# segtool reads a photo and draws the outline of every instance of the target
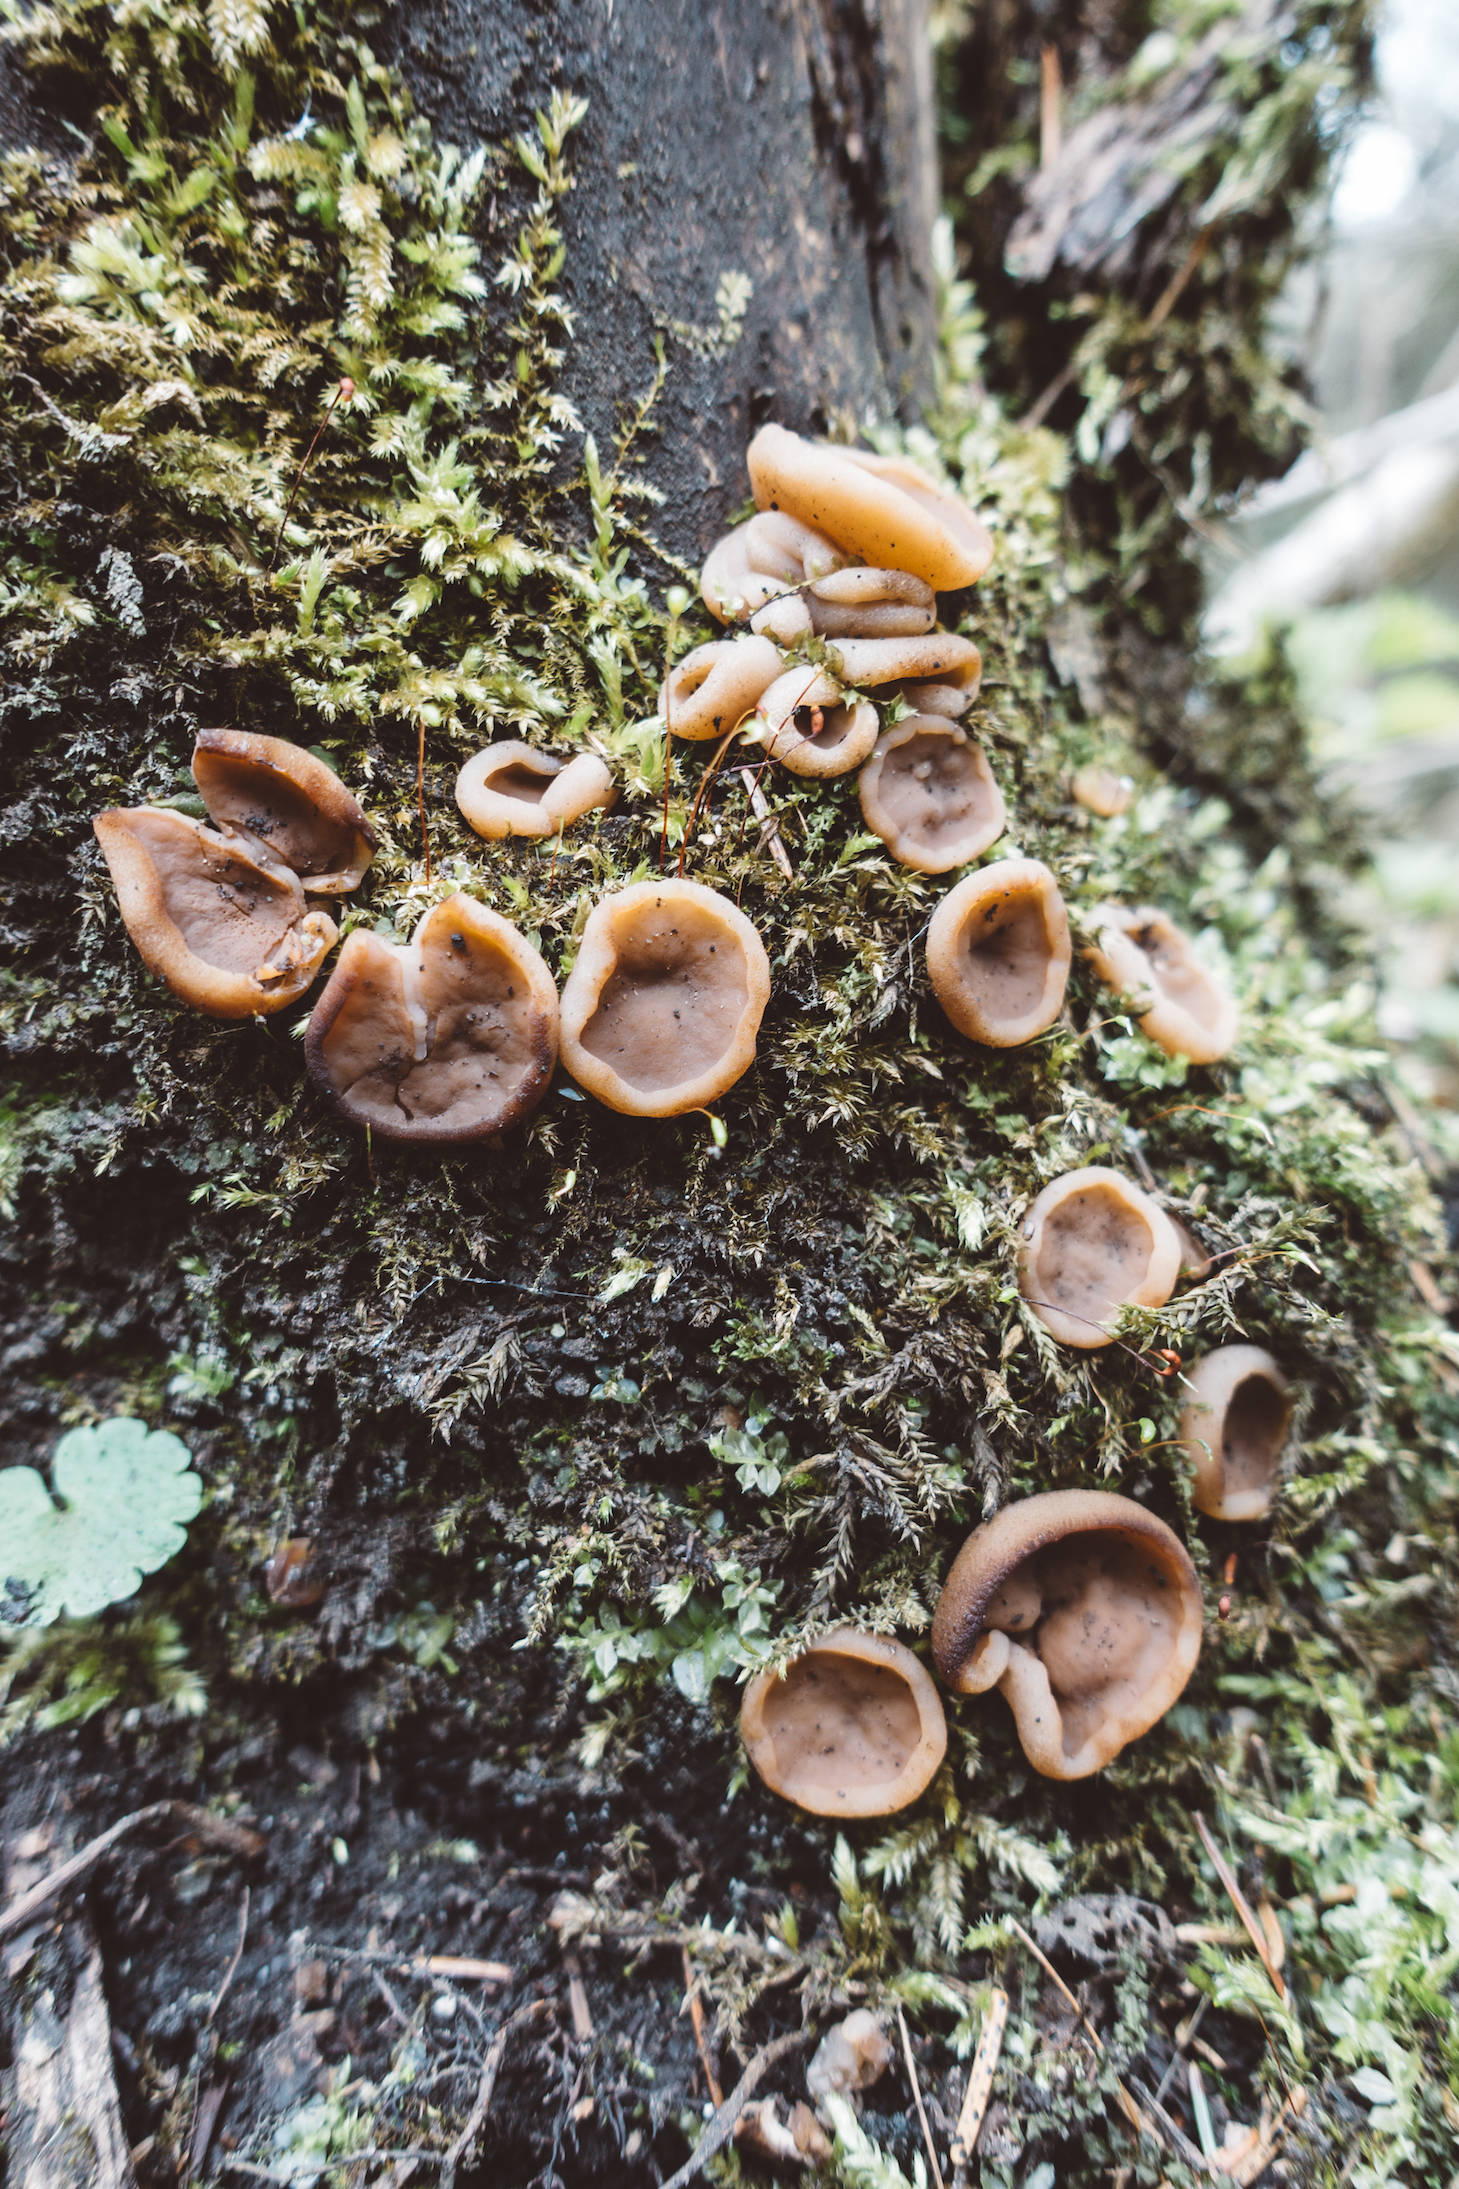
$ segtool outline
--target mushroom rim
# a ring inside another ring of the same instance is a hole
[[[268,733],[245,731],[226,726],[200,728],[194,737],[194,762],[199,753],[243,761],[279,775],[295,789],[316,802],[322,819],[336,826],[352,828],[361,836],[372,854],[379,850],[380,836],[360,802],[334,769],[308,748]],[[289,764],[274,754],[289,755]],[[214,826],[232,826],[215,820]]]
[[[842,1624],[806,1642],[782,1666],[767,1665],[750,1677],[742,1697],[739,1722],[741,1738],[750,1764],[770,1792],[808,1814],[834,1817],[865,1818],[892,1814],[909,1806],[924,1793],[946,1756],[947,1718],[933,1677],[915,1651],[896,1637]],[[774,1743],[764,1718],[769,1697],[788,1683],[797,1667],[815,1655],[835,1656],[882,1667],[902,1677],[912,1696],[918,1719],[918,1740],[895,1777],[841,1799],[816,1803],[773,1783],[760,1768],[755,1747]]]
[[[1173,1529],[1154,1512],[1116,1493],[1086,1490],[1046,1491],[1010,1504],[967,1536],[950,1568],[934,1612],[931,1633],[932,1656],[943,1681],[956,1693],[981,1693],[995,1681],[968,1688],[962,1683],[977,1641],[988,1631],[982,1620],[991,1598],[1018,1567],[1041,1551],[1078,1534],[1112,1533],[1137,1548],[1153,1553],[1198,1616],[1181,1620],[1172,1657],[1180,1662],[1187,1627],[1193,1627],[1195,1645],[1184,1670],[1186,1679],[1198,1658],[1203,1627],[1204,1601],[1200,1578],[1190,1554]]]
[[[1159,1308],[1169,1302],[1181,1277],[1180,1241],[1173,1222],[1153,1194],[1107,1164],[1079,1166],[1048,1181],[1023,1211],[1016,1229],[1016,1281],[1021,1297],[1055,1342],[1082,1351],[1097,1351],[1117,1342],[1118,1317],[1129,1307]],[[1068,1197],[1095,1188],[1116,1189],[1149,1230],[1150,1251],[1143,1274],[1133,1289],[1110,1301],[1103,1320],[1085,1316],[1042,1296],[1043,1286],[1036,1278],[1035,1261],[1043,1226]]]

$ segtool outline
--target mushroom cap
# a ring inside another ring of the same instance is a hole
[[[1134,785],[1131,778],[1099,763],[1090,763],[1080,768],[1072,778],[1071,789],[1075,801],[1099,817],[1112,818],[1124,813],[1133,801]]]
[[[1131,1500],[1104,1491],[1048,1492],[1010,1505],[968,1537],[954,1563],[935,1611],[932,1632],[933,1659],[947,1685],[965,1694],[1000,1687],[1013,1710],[1020,1742],[1035,1770],[1048,1777],[1074,1780],[1098,1770],[1157,1721],[1181,1695],[1200,1653],[1203,1617],[1201,1585],[1185,1548],[1166,1523]]]
[[[792,1661],[782,1676],[770,1669],[755,1676],[744,1691],[740,1729],[752,1765],[771,1790],[816,1815],[864,1818],[900,1810],[920,1796],[941,1764],[946,1748],[946,1721],[933,1680],[913,1652],[895,1639],[844,1627],[822,1636]]]
[[[1143,1032],[1169,1055],[1184,1055],[1197,1064],[1213,1063],[1228,1054],[1240,1030],[1237,1005],[1226,985],[1198,961],[1189,937],[1166,914],[1155,908],[1103,905],[1093,915],[1099,938],[1088,954],[1103,982],[1131,998]]]
[[[582,751],[566,764],[519,741],[504,741],[487,746],[466,762],[458,773],[455,792],[458,808],[474,831],[490,841],[515,836],[538,838],[554,835],[592,809],[611,804],[615,794],[611,773],[599,755]]]
[[[1011,858],[988,865],[956,885],[940,903],[929,925],[926,951],[928,974],[939,1001],[954,1026],[969,1038],[996,1047],[1020,1046],[1053,1024],[1062,1008],[1072,954],[1066,910],[1054,876],[1041,861]]]
[[[1119,1173],[1105,1166],[1086,1166],[1051,1181],[1027,1209],[1020,1230],[1018,1286],[1036,1316],[1058,1342],[1089,1351],[1113,1342],[1112,1324],[1121,1306],[1162,1306],[1170,1297],[1180,1272],[1180,1243],[1171,1221],[1152,1198]]]
[[[847,637],[892,638],[923,635],[932,631],[937,616],[933,589],[910,573],[859,566],[842,568],[805,586],[803,598],[814,633],[836,639]]]
[[[834,641],[833,663],[844,683],[862,690],[908,679],[942,684],[965,691],[969,701],[977,694],[982,672],[982,655],[974,642],[960,635],[933,629],[921,636],[849,638]]]
[[[919,678],[902,680],[895,688],[912,713],[938,715],[952,719],[961,718],[977,695],[976,689]]]
[[[1006,825],[1005,803],[981,748],[944,715],[912,715],[882,734],[859,780],[860,803],[867,824],[900,863],[926,873],[941,873],[978,857],[994,843]]]
[[[939,590],[973,584],[986,570],[994,552],[991,536],[966,503],[905,458],[882,456],[803,438],[777,425],[766,425],[751,440],[747,459],[755,501],[761,510],[786,511],[869,564],[907,571]]]
[[[511,922],[459,892],[430,909],[419,922],[408,945],[395,944],[361,928],[351,933],[309,1021],[305,1058],[316,1085],[350,1121],[388,1139],[447,1145],[493,1137],[531,1114],[547,1089],[557,1054],[558,1002],[554,981],[541,956]]]
[[[872,702],[846,697],[833,679],[802,664],[780,675],[759,700],[753,730],[770,757],[801,777],[831,777],[846,773],[864,761],[876,742],[880,720]]]
[[[722,623],[754,618],[771,600],[841,567],[845,557],[825,537],[785,513],[762,512],[721,538],[711,549],[701,571],[701,595],[710,612]],[[801,629],[810,628],[808,615],[801,618]]]
[[[1218,1347],[1185,1370],[1186,1398],[1180,1420],[1180,1442],[1195,1472],[1193,1503],[1207,1516],[1233,1522],[1263,1518],[1273,1502],[1280,1463],[1291,1422],[1292,1402],[1288,1384],[1272,1354],[1257,1346],[1238,1344]]]
[[[768,638],[755,633],[743,633],[732,639],[712,641],[693,650],[674,666],[659,693],[659,711],[673,737],[704,742],[730,731],[755,709],[764,692],[782,672],[783,661],[778,647]]]
[[[115,887],[121,916],[143,961],[181,1000],[214,1017],[233,1020],[273,1014],[291,1005],[310,985],[339,931],[327,914],[309,911],[296,873],[267,859],[255,841],[217,833],[198,820],[165,808],[106,810],[93,823]]]
[[[753,925],[729,899],[701,884],[676,878],[638,883],[604,897],[590,913],[562,997],[562,1055],[575,1080],[609,1107],[630,1116],[665,1117],[702,1107],[732,1087],[754,1060],[758,1028],[770,990],[769,958]]]
[[[192,774],[212,820],[223,832],[234,831],[263,844],[278,863],[293,869],[308,892],[342,896],[357,887],[373,857],[378,839],[361,806],[330,767],[301,746],[280,738],[218,727],[199,732],[192,760]]]

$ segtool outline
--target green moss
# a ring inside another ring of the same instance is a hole
[[[723,1788],[736,1778],[732,1673],[847,1615],[919,1634],[965,1527],[1005,1498],[1063,1483],[1109,1483],[1162,1509],[1189,1536],[1214,1608],[1204,1661],[1180,1709],[1078,1800],[1029,1776],[997,1704],[959,1703],[949,1763],[911,1821],[818,1850],[839,1912],[801,1945],[780,1926],[684,1931],[729,2027],[793,1972],[814,2005],[851,1978],[889,1991],[962,2050],[1010,1946],[999,1922],[1067,1889],[1129,1887],[1228,1920],[1189,1818],[1203,1804],[1260,1841],[1270,1882],[1319,1905],[1330,1824],[1363,1892],[1382,1879],[1391,1812],[1422,1844],[1404,1891],[1437,1909],[1455,1889],[1456,1779],[1444,1752],[1411,1761],[1454,1692],[1455,1362],[1406,1271],[1439,1250],[1435,1209],[1386,1105],[1364,958],[1320,908],[1333,821],[1310,787],[1285,676],[1202,690],[1180,757],[1148,704],[1082,689],[1067,661],[1134,549],[1095,539],[1089,456],[977,391],[973,300],[950,282],[940,408],[906,446],[963,480],[998,532],[999,557],[964,620],[988,662],[974,725],[1009,800],[1013,848],[1054,865],[1076,920],[1109,894],[1165,903],[1233,967],[1247,1032],[1230,1066],[1173,1068],[1078,970],[1067,1022],[1025,1053],[975,1052],[951,1036],[928,995],[918,944],[941,885],[894,867],[861,827],[852,786],[764,777],[794,878],[770,861],[734,766],[695,810],[705,759],[675,750],[667,806],[668,859],[740,900],[765,934],[776,976],[756,1070],[705,1117],[648,1126],[608,1116],[561,1082],[512,1149],[430,1158],[353,1141],[304,1087],[296,1020],[223,1028],[188,1017],[143,973],[120,927],[88,829],[100,805],[185,795],[194,729],[225,718],[319,744],[379,817],[382,849],[350,918],[404,936],[425,906],[459,886],[520,921],[560,973],[602,888],[659,869],[665,749],[654,698],[665,664],[709,632],[696,607],[650,587],[653,484],[640,460],[673,348],[626,371],[619,446],[583,449],[553,373],[573,330],[557,291],[574,107],[547,109],[532,140],[464,157],[436,146],[358,34],[326,13],[174,10],[168,22],[66,0],[30,36],[51,66],[82,72],[105,132],[72,179],[20,159],[5,171],[0,462],[16,520],[5,548],[7,787],[24,830],[13,921],[31,950],[6,992],[17,1150],[5,1170],[30,1262],[10,1269],[40,1405],[98,1413],[146,1379],[154,1419],[184,1421],[213,1495],[171,1600],[202,1678],[233,1674],[264,1709],[270,1686],[348,1671],[382,1702],[513,1737],[510,1646],[525,1638],[570,1687],[556,1739],[602,1768],[685,1697]],[[1388,1899],[1384,2005],[1348,2024],[1328,2009],[1364,1971],[1362,1943],[1300,1910],[1291,1919],[1305,1987],[1284,2020],[1243,1947],[1207,1951],[1200,1981],[1274,2040],[1230,2098],[1240,2118],[1300,2077],[1313,2179],[1336,2173],[1355,2071],[1389,2075],[1404,2110],[1368,2122],[1355,2181],[1430,2180],[1454,2159],[1443,1923]],[[1152,1171],[1220,1253],[1219,1269],[1096,1357],[1057,1354],[1015,1293],[1011,1257],[1021,1210],[1050,1175],[1097,1160]],[[1194,1521],[1170,1443],[1178,1400],[1141,1352],[1195,1352],[1239,1328],[1272,1348],[1301,1387],[1301,1466],[1271,1529],[1238,1539]],[[999,2092],[1072,2183],[1131,2156],[1110,2092],[1149,2037],[1149,1981],[1125,1970],[1108,2058],[1048,2056],[1028,2015],[1011,2032]],[[605,752],[623,797],[561,845],[483,847],[455,815],[454,769],[491,733]],[[248,1585],[272,1536],[310,1532],[360,1581],[347,1618],[291,1625]],[[1094,822],[1065,792],[1073,766],[1112,753],[1139,778],[1129,814]],[[584,1909],[584,1926],[616,1937],[683,1918],[676,1895]],[[1150,404],[1178,431],[1179,362],[1153,359]],[[1213,1616],[1234,1544],[1231,1617]],[[735,296],[714,336],[733,356]]]

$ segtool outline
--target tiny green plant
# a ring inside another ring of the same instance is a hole
[[[118,1416],[95,1427],[71,1430],[58,1441],[51,1465],[54,1496],[37,1470],[21,1465],[0,1470],[0,1627],[45,1627],[62,1616],[87,1617],[136,1594],[145,1576],[161,1567],[184,1545],[186,1524],[197,1515],[203,1494],[200,1478],[190,1469],[188,1448],[173,1433],[149,1431],[142,1421]]]

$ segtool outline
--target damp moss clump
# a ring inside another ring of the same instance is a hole
[[[1090,2182],[1139,2158],[1114,2083],[1158,2084],[1184,2001],[1129,1952],[1110,1978],[1103,2058],[1041,2023],[1037,1972],[1008,1928],[1073,1892],[1133,1892],[1195,1927],[1181,1953],[1227,2057],[1217,2114],[1248,2125],[1305,2091],[1291,2146],[1312,2179],[1433,2181],[1456,2163],[1452,1910],[1459,1891],[1454,1346],[1429,1306],[1442,1242],[1388,1058],[1374,1040],[1366,961],[1320,911],[1320,809],[1284,833],[1248,786],[1165,776],[1142,708],[1072,672],[1069,634],[1102,609],[1110,573],[1067,530],[1088,453],[982,392],[973,299],[948,273],[942,392],[924,428],[873,436],[961,482],[997,536],[995,563],[961,618],[987,663],[969,724],[1009,805],[1007,851],[1051,866],[1075,918],[1106,901],[1161,905],[1231,974],[1247,1029],[1233,1059],[1205,1070],[1156,1050],[1076,957],[1066,1016],[1024,1050],[983,1051],[950,1032],[926,986],[920,939],[944,885],[896,865],[862,824],[853,785],[763,776],[784,871],[735,755],[704,792],[704,752],[666,751],[655,696],[668,667],[713,630],[655,537],[654,410],[675,353],[624,360],[623,426],[611,449],[587,443],[554,378],[575,331],[559,287],[578,98],[556,93],[517,142],[460,151],[437,145],[352,14],[239,6],[148,15],[70,0],[33,18],[18,50],[100,128],[63,156],[11,155],[0,197],[4,795],[11,840],[5,1280],[19,1363],[3,1404],[16,1458],[40,1455],[56,1427],[121,1411],[184,1428],[211,1503],[119,1642],[147,1693],[249,1725],[309,1681],[384,1744],[409,1727],[613,1792],[675,1727],[695,1754],[700,1818],[736,1785],[748,1898],[689,1870],[671,1887],[625,1858],[560,1914],[559,1934],[684,1945],[726,2032],[757,2038],[797,1991],[817,2013],[855,1982],[912,2014],[951,2114],[993,1977],[1016,1993],[989,2176]],[[754,1070],[709,1113],[651,1122],[610,1116],[561,1079],[508,1150],[401,1151],[348,1134],[304,1082],[300,1012],[229,1028],[181,1012],[130,951],[89,833],[102,806],[188,802],[195,732],[221,721],[317,747],[364,798],[381,846],[345,921],[397,942],[455,890],[516,921],[562,979],[602,891],[679,868],[738,902],[767,942],[774,980]],[[1103,1486],[1151,1505],[1189,1542],[1208,1595],[1207,1648],[1179,1707],[1071,1804],[1025,1770],[1004,1713],[956,1704],[947,1759],[919,1810],[892,1830],[784,1821],[740,1774],[736,1678],[848,1621],[924,1640],[944,1571],[971,1524],[1013,1496]],[[1094,1163],[1158,1188],[1215,1261],[1095,1357],[1055,1348],[1013,1281],[1018,1221],[1048,1179]],[[1297,1390],[1296,1470],[1269,1528],[1234,1539],[1191,1514],[1168,1352],[1190,1358],[1240,1333],[1270,1349]],[[459,765],[492,736],[609,760],[621,799],[558,840],[483,846],[454,808]],[[1292,1983],[1278,2003],[1192,1830],[1206,1812],[1286,1929]],[[260,1582],[269,1547],[297,1534],[318,1545],[331,1588],[308,1621],[271,1609]],[[1112,757],[1137,780],[1127,812],[1094,820],[1068,793],[1073,770]],[[1291,735],[1277,687],[1206,696],[1257,747]],[[12,1713],[54,1711],[57,1681],[28,1635],[12,1646]],[[405,2097],[379,2144],[445,2134]],[[844,2179],[893,2159],[845,2129]],[[88,1657],[84,1694],[119,1695]]]

